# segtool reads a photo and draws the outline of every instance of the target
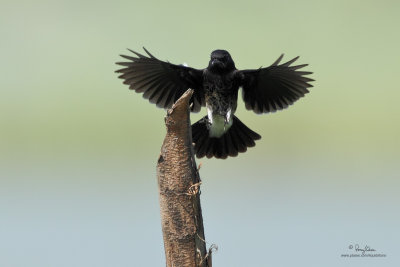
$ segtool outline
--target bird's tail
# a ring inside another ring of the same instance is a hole
[[[255,146],[255,140],[261,139],[261,136],[250,129],[235,116],[233,116],[233,122],[231,127],[220,137],[210,137],[209,130],[207,125],[208,121],[208,117],[206,116],[192,125],[192,137],[194,145],[194,151],[197,157],[200,158],[207,156],[207,158],[215,157],[224,159],[230,156],[234,157],[238,155],[239,152],[244,152],[248,149],[246,148]]]

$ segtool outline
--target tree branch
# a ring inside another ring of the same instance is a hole
[[[200,203],[200,178],[194,157],[192,142],[189,105],[193,90],[187,90],[177,101],[167,113],[165,120],[167,131],[161,150],[157,165],[157,173],[159,189],[159,196],[162,226],[167,267],[195,267],[199,266],[204,267],[211,267],[211,251],[207,254],[205,241],[202,215]]]

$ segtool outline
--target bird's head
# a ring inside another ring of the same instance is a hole
[[[229,53],[225,50],[216,50],[211,53],[208,69],[214,72],[218,72],[220,73],[227,72],[231,71],[235,69],[235,65]]]

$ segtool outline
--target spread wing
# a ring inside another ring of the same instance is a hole
[[[314,80],[305,76],[313,73],[312,72],[298,71],[300,69],[308,65],[308,64],[293,66],[290,65],[298,59],[297,57],[283,64],[278,65],[283,57],[283,53],[271,66],[254,70],[245,70],[241,71],[243,100],[247,109],[252,110],[256,113],[265,113],[283,109],[289,106],[310,91],[306,89],[313,86],[308,82],[314,81]]]
[[[115,72],[122,73],[119,77],[125,81],[122,83],[129,85],[129,89],[135,90],[138,93],[143,93],[143,97],[154,103],[159,107],[164,108],[170,108],[177,99],[189,88],[193,89],[194,93],[191,100],[192,105],[191,109],[195,112],[200,111],[201,106],[205,106],[205,99],[202,87],[202,79],[203,71],[181,65],[176,65],[157,59],[144,48],[148,56],[145,56],[129,49],[135,56],[120,55],[124,58],[130,60],[126,62],[117,62],[116,64],[126,67]]]

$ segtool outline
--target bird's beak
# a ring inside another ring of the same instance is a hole
[[[213,59],[211,63],[212,66],[221,66],[219,67],[223,66],[223,64],[220,60],[216,59]]]

